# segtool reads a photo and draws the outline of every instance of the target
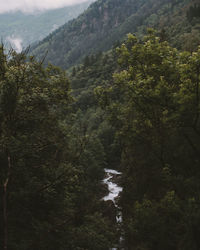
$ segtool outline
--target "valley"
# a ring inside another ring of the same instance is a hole
[[[178,250],[200,250],[199,232],[200,214],[200,97],[200,6],[198,0],[97,0],[59,9],[49,10],[43,13],[37,13],[29,19],[26,15],[19,12],[0,15],[8,18],[3,31],[0,24],[0,34],[16,44],[15,50],[8,50],[5,44],[0,45],[0,195],[0,215],[2,219],[0,226],[0,249],[11,250]],[[26,47],[31,42],[30,50],[21,51],[22,47]],[[29,34],[24,31],[30,27]]]
[[[23,12],[19,11],[13,12],[15,11],[0,14],[0,37],[7,46],[11,45],[17,52],[21,52],[22,50],[26,48],[30,45],[35,43],[43,39],[48,35],[65,23],[72,19],[76,18],[79,14],[85,11],[92,1],[92,0],[84,2],[83,3],[56,9],[50,10],[40,10],[33,12]]]

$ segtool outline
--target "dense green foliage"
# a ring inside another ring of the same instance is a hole
[[[46,250],[55,249],[95,249],[101,250],[110,248],[115,242],[115,226],[109,217],[103,216],[101,186],[100,182],[103,178],[104,156],[103,146],[94,133],[89,133],[85,128],[83,122],[73,111],[69,82],[64,72],[57,68],[50,65],[45,69],[32,58],[28,59],[22,54],[10,53],[7,57],[1,46],[0,55],[0,178],[0,194],[2,202],[0,204],[1,221],[0,230],[0,248],[13,250],[42,249]]]
[[[76,101],[73,106],[74,110],[81,118],[86,127],[91,133],[95,134],[100,141],[102,145],[105,156],[105,167],[113,168],[117,168],[119,166],[120,158],[120,146],[115,139],[115,135],[114,128],[106,121],[104,112],[99,108],[98,101],[94,93],[94,89],[99,86],[103,86],[109,83],[112,79],[112,73],[117,69],[116,54],[114,50],[104,54],[99,53],[99,54],[88,56],[83,60],[83,65],[80,65],[73,68],[70,79],[72,88],[72,95],[75,97]]]
[[[63,67],[68,67],[69,77],[61,69],[50,64],[45,67],[33,57],[28,58],[23,54],[17,54],[12,51],[6,55],[2,46],[0,50],[0,195],[2,199],[0,206],[0,213],[3,222],[0,226],[0,248],[11,250],[56,250],[107,250],[117,247],[129,250],[200,250],[200,244],[200,106],[200,62],[198,1],[185,0],[99,0],[94,3],[80,16],[54,32],[32,50],[42,57],[48,47],[49,52],[46,58]],[[122,210],[123,219],[122,223],[116,223],[116,209],[111,201],[105,202],[101,199],[106,192],[102,184],[105,167],[122,170],[122,179],[114,179],[124,187],[117,203]],[[157,33],[152,29],[148,29],[148,35],[143,36],[146,25],[160,29]],[[126,40],[125,36],[130,30],[136,34],[129,34]],[[118,247],[120,236],[124,236],[120,246]],[[108,52],[97,52],[111,48]]]
[[[122,146],[121,164],[123,173],[123,190],[121,200],[121,204],[123,211],[123,224],[125,245],[126,249],[158,250],[163,249],[170,250],[175,249],[196,250],[200,248],[199,234],[200,212],[200,105],[200,47],[197,52],[179,52],[166,42],[161,42],[159,37],[155,37],[153,30],[149,30],[149,35],[145,37],[143,42],[137,40],[135,36],[129,34],[127,42],[118,49],[119,55],[118,61],[121,66],[120,72],[114,74],[114,81],[110,82],[107,88],[97,87],[96,92],[100,97],[102,107],[106,108],[111,124],[116,127],[117,134]]]
[[[45,37],[50,33],[71,19],[75,18],[87,8],[92,1],[88,1],[83,3],[75,5],[53,10],[33,12],[33,13],[12,12],[0,14],[0,38],[7,43],[12,42],[12,40],[17,39],[21,40],[21,44],[24,48],[37,41],[41,40]],[[10,44],[15,48],[14,43]]]
[[[199,4],[195,4],[191,6],[190,7],[187,12],[187,17],[189,20],[190,21],[191,21],[195,18],[200,17],[200,6]]]
[[[105,51],[111,48],[116,41],[123,41],[127,33],[134,33],[141,37],[144,35],[147,27],[152,27],[161,32],[163,39],[167,39],[172,45],[180,49],[195,50],[200,41],[199,24],[199,17],[194,17],[192,21],[187,18],[188,16],[187,12],[193,5],[193,0],[105,0],[99,0],[90,5],[90,7],[84,13],[74,20],[69,22],[54,32],[37,45],[33,47],[31,53],[35,54],[38,58],[42,58],[48,49],[48,53],[46,60],[64,68],[67,68],[82,61],[84,57],[99,51]]]

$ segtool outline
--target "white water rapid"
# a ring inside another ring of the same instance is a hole
[[[105,169],[106,176],[102,182],[108,186],[109,194],[104,197],[103,200],[106,201],[111,200],[114,204],[117,210],[116,220],[118,224],[122,222],[122,214],[120,210],[120,209],[117,204],[116,199],[119,195],[119,194],[122,190],[122,187],[115,183],[115,180],[113,180],[113,177],[121,175],[121,174],[122,173],[115,170],[109,169]],[[109,250],[116,250],[119,248],[112,248]],[[119,244],[122,240],[122,237],[120,237]]]
[[[122,188],[115,183],[114,183],[112,179],[113,177],[113,176],[117,175],[121,175],[121,173],[115,170],[109,169],[105,169],[106,176],[104,180],[103,179],[103,183],[104,183],[108,185],[109,194],[103,198],[104,201],[108,201],[109,200],[113,201],[114,205],[117,206],[116,203],[115,198],[117,198],[119,194],[122,190]]]

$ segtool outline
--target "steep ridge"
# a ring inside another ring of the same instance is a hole
[[[48,49],[48,54],[46,58],[47,61],[51,60],[50,61],[59,66],[68,67],[77,62],[81,60],[83,57],[91,52],[95,52],[102,49],[106,50],[110,48],[115,40],[116,40],[114,36],[109,39],[111,31],[115,29],[128,18],[131,14],[136,12],[147,0],[138,1],[126,0],[99,0],[91,5],[85,12],[76,19],[68,23],[60,28],[50,35],[35,47],[33,51],[38,57],[42,57]]]
[[[195,4],[195,1],[189,0],[104,0],[99,0],[90,5],[90,6],[86,11],[77,18],[69,22],[57,30],[31,49],[31,53],[35,55],[39,58],[43,58],[47,50],[46,62],[50,61],[55,64],[64,68],[67,68],[81,61],[87,55],[101,51],[105,51],[111,48],[116,42],[124,40],[127,33],[136,33],[139,37],[144,35],[147,27],[152,27],[162,32],[161,35],[175,46],[181,48],[192,50],[196,47],[199,42],[199,28],[200,22],[199,17],[196,17],[191,20],[187,16],[190,7]],[[186,43],[182,43],[184,39]]]

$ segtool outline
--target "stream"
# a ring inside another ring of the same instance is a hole
[[[105,169],[106,176],[105,177],[102,182],[108,186],[108,191],[109,191],[108,195],[107,195],[102,199],[105,201],[111,200],[114,204],[114,207],[115,205],[117,211],[116,220],[117,223],[121,223],[122,221],[122,214],[119,207],[118,206],[116,201],[116,197],[117,199],[119,195],[122,190],[122,186],[121,188],[116,182],[115,184],[115,178],[112,178],[121,175],[121,172],[115,171],[117,170],[109,169]],[[120,237],[119,242],[119,246],[122,241],[122,237]],[[116,250],[120,248],[118,248],[112,248],[109,250]]]

